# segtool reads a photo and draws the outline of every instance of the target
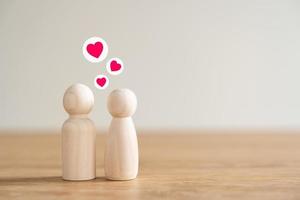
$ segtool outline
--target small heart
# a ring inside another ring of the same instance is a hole
[[[120,70],[122,66],[121,67],[121,63],[120,65],[117,61],[113,60],[110,64],[111,71],[116,71]]]
[[[106,82],[106,78],[104,77],[100,78],[96,78],[98,79],[96,81],[98,85],[102,87],[105,86]]]
[[[99,57],[101,54],[103,50],[103,44],[101,42],[97,42],[94,44],[88,44],[86,50],[87,48],[87,52],[92,56],[96,58],[100,58]]]

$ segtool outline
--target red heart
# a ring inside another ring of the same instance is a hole
[[[103,87],[104,86],[106,82],[106,78],[102,77],[104,78],[97,78],[97,80],[96,81],[99,86]]]
[[[120,65],[117,61],[114,60],[110,63],[110,67],[112,71],[117,71],[121,69],[121,63]]]
[[[103,44],[101,42],[97,42],[94,44],[88,44],[86,50],[87,48],[87,52],[92,56],[96,58],[100,58],[99,57],[101,54],[103,50]]]

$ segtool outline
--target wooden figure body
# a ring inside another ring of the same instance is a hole
[[[88,114],[91,110],[93,106],[94,102],[94,97],[92,91],[86,86],[82,84],[75,84],[70,87],[66,90],[64,97],[63,102],[65,110],[69,113],[70,117],[64,122],[62,129],[62,176],[64,180],[89,180],[94,179],[96,175],[95,148],[95,143],[96,139],[95,128],[93,121],[88,118]]]
[[[108,102],[107,106],[109,111],[113,117],[110,125],[106,147],[104,164],[105,174],[106,178],[112,180],[128,180],[136,178],[138,171],[138,165],[139,161],[138,154],[138,145],[136,132],[134,124],[131,117],[134,113],[137,106],[137,102],[135,94],[131,90],[125,89],[120,89],[112,91],[108,98]]]

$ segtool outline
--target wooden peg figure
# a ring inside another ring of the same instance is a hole
[[[107,105],[109,111],[113,118],[110,125],[106,147],[104,166],[106,178],[112,180],[128,180],[136,178],[138,171],[138,164],[139,160],[138,155],[138,145],[136,132],[134,124],[132,120],[131,116],[135,113],[137,105],[137,100],[135,94],[131,90],[127,89],[119,89],[112,91],[108,98]]]
[[[74,181],[94,179],[96,175],[95,168],[96,170],[95,153],[95,127],[92,120],[89,119],[88,116],[94,104],[94,96],[91,90],[86,86],[82,84],[74,84],[66,90],[63,100],[63,104],[66,111],[70,115],[63,125],[62,130],[62,176],[64,180],[74,180]]]

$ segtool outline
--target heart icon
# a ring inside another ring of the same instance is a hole
[[[124,69],[124,65],[121,59],[116,57],[112,58],[106,63],[106,68],[109,74],[114,75],[118,75],[122,73]]]
[[[101,54],[103,50],[103,44],[101,42],[97,42],[93,44],[88,44],[86,50],[87,48],[87,52],[92,56],[96,58],[100,58],[99,57]]]
[[[99,86],[103,87],[106,83],[106,78],[104,77],[100,78],[97,78],[96,81]]]
[[[109,83],[109,80],[107,76],[103,75],[99,74],[101,75],[96,76],[94,80],[94,84],[96,88],[102,90],[108,87]]]
[[[108,48],[107,44],[105,40],[99,37],[91,37],[85,41],[82,47],[82,52],[85,59],[92,63],[98,63],[104,60],[106,57],[108,53]]]
[[[110,64],[111,71],[117,71],[121,69],[121,64],[120,64],[115,60],[113,60]]]

